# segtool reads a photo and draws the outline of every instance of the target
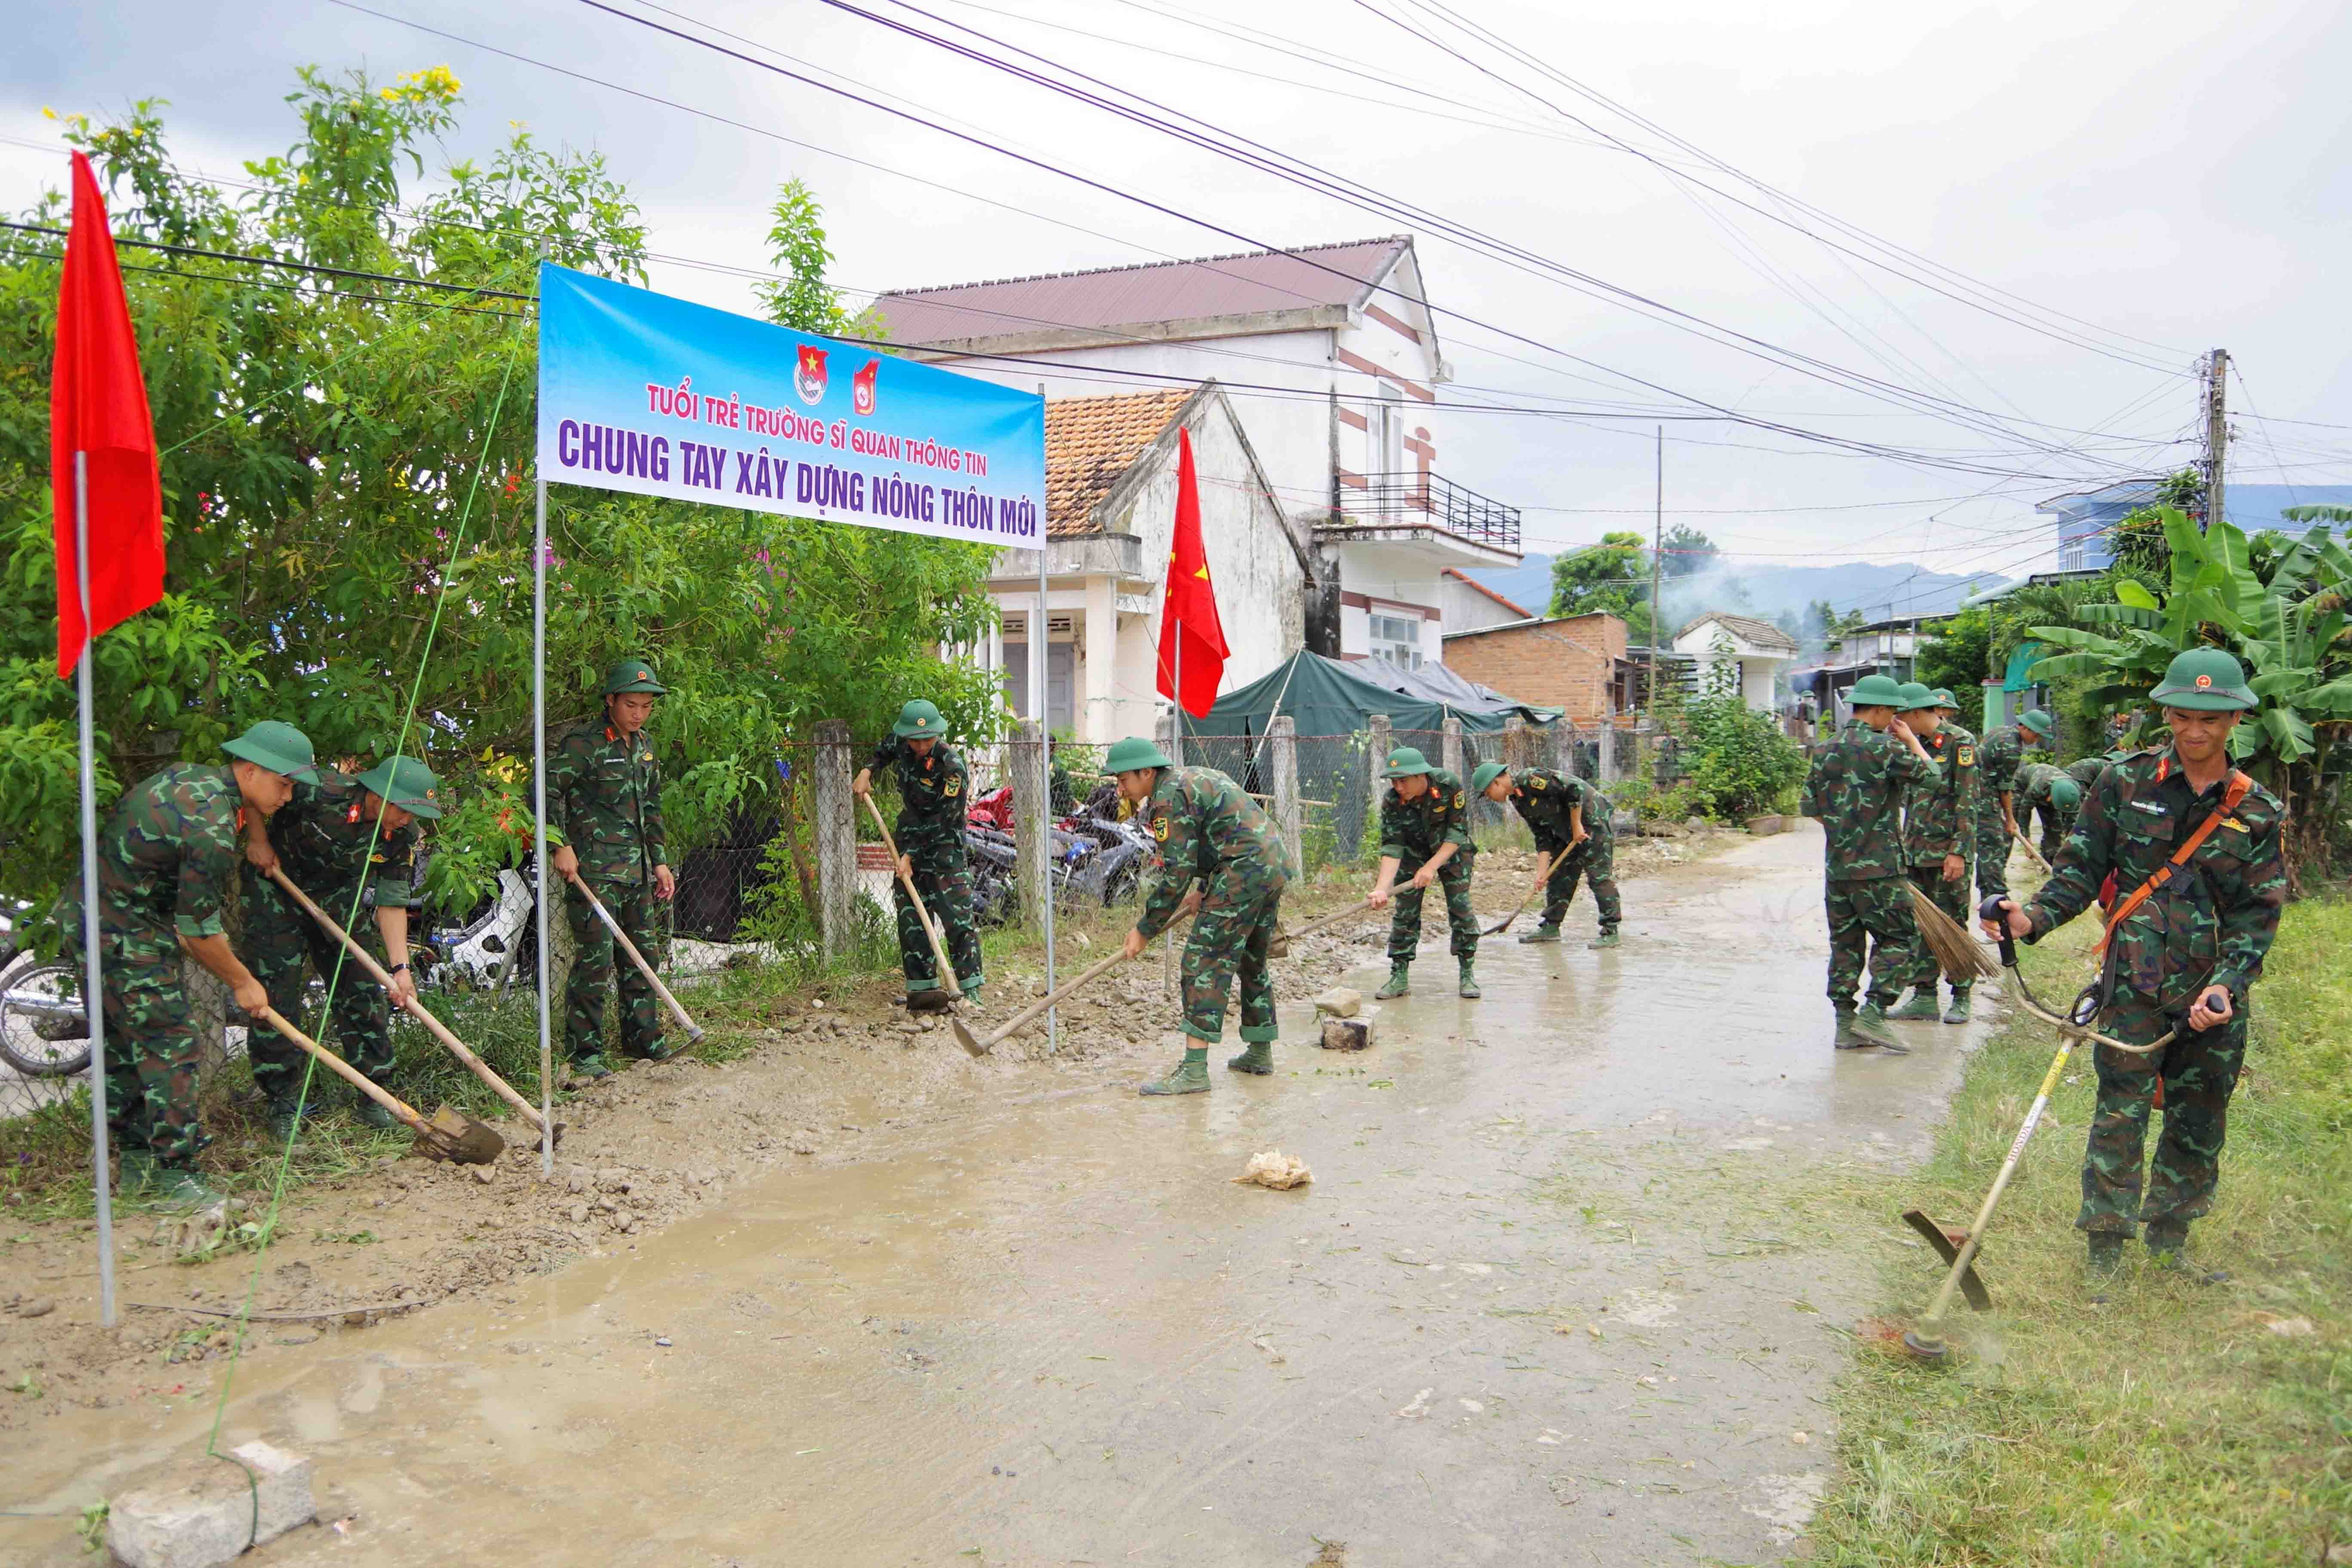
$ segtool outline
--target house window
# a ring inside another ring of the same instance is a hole
[[[1424,661],[1422,647],[1422,623],[1419,618],[1388,616],[1375,613],[1370,616],[1370,656],[1408,669],[1420,668]]]
[[[1055,732],[1074,733],[1075,646],[1068,642],[1049,643],[1046,663],[1048,730]],[[1031,717],[1031,681],[1026,642],[1009,639],[1003,643],[1003,678],[1008,703],[1017,717]]]

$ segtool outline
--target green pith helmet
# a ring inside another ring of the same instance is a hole
[[[2050,714],[2044,710],[2034,709],[2022,711],[2016,721],[2038,737],[2044,740],[2049,739],[2054,731],[2054,723]]]
[[[1424,775],[1433,771],[1421,751],[1412,747],[1399,747],[1391,752],[1383,776],[1392,779],[1407,776]]]
[[[1175,765],[1152,741],[1131,737],[1116,742],[1107,752],[1103,765],[1104,776],[1113,776],[1127,772],[1152,768],[1168,768]]]
[[[607,697],[627,693],[666,694],[666,688],[659,684],[650,665],[640,659],[622,659],[610,668],[604,686],[604,695]]]
[[[1881,673],[1873,673],[1860,678],[1847,693],[1848,703],[1854,708],[1880,706],[1900,708],[1903,704],[1904,691],[1902,686],[1890,677]]]
[[[1935,693],[1922,683],[1916,681],[1907,681],[1899,686],[1899,699],[1895,705],[1900,712],[1907,712],[1934,709],[1937,705]]]
[[[2079,805],[2081,793],[2079,784],[2072,777],[2061,776],[2051,783],[2051,797],[2053,805],[2063,810],[2074,810]]]
[[[1932,693],[1937,709],[1948,709],[1957,713],[1960,706],[1950,689],[1944,688],[1936,688]]]
[[[376,767],[359,776],[357,782],[386,802],[421,818],[439,818],[443,814],[437,800],[437,778],[420,760],[397,756],[378,763]]]
[[[318,778],[319,771],[312,744],[301,731],[283,721],[266,721],[255,723],[239,737],[223,742],[222,750],[230,755],[290,779],[307,781]]]
[[[2163,706],[2200,711],[2242,710],[2257,706],[2257,700],[2246,685],[2242,668],[2231,655],[2221,649],[2206,647],[2183,652],[2172,659],[2162,680],[2149,693],[2151,700]]]
[[[1474,771],[1471,781],[1471,794],[1477,795],[1483,795],[1491,784],[1507,771],[1505,764],[1497,762],[1483,763]]]
[[[906,702],[893,726],[892,733],[896,737],[904,739],[923,738],[938,739],[943,737],[945,731],[944,721],[934,703],[919,699]]]

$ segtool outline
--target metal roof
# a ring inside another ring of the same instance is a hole
[[[1360,305],[1412,241],[1408,235],[1373,239],[887,292],[875,300],[894,343],[913,347],[1074,329],[1087,331]]]

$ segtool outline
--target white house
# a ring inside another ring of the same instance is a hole
[[[1719,689],[1725,684],[1737,690],[1748,707],[1763,713],[1774,710],[1775,675],[1782,666],[1792,663],[1801,652],[1800,642],[1774,624],[1755,617],[1717,611],[1706,613],[1683,626],[1673,637],[1671,649],[1696,659],[1701,691]]]
[[[1395,237],[883,293],[875,302],[893,342],[910,356],[1061,398],[1097,398],[1108,393],[1220,382],[1262,466],[1271,497],[1308,550],[1305,646],[1326,656],[1438,662],[1446,625],[1442,573],[1513,565],[1521,559],[1519,513],[1454,482],[1440,471],[1436,388],[1449,379],[1411,237]]]
[[[1213,383],[1195,389],[1049,400],[1046,410],[1047,528],[1045,624],[1048,729],[1096,744],[1153,731],[1163,577],[1171,552],[1178,482],[1179,431],[1190,433],[1201,501],[1203,541],[1228,648],[1223,684],[1234,687],[1263,676],[1301,648],[1311,546],[1307,531],[1285,515],[1226,394]],[[1003,669],[1011,706],[1024,718],[1032,712],[1030,654],[1038,616],[1037,552],[1010,549],[1001,554],[988,586],[1001,611],[995,646],[980,653]]]

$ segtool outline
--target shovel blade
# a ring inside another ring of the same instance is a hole
[[[1956,1233],[1948,1231],[1916,1208],[1903,1213],[1902,1218],[1936,1249],[1948,1268],[1957,1259],[1960,1246],[1965,1244],[1967,1234],[1965,1230]],[[1972,1259],[1969,1268],[1962,1273],[1959,1283],[1962,1293],[1971,1310],[1979,1311],[1991,1310],[1992,1303],[1989,1292],[1979,1277]]]
[[[436,1135],[433,1142],[444,1157],[460,1164],[486,1164],[493,1163],[505,1149],[504,1139],[493,1130],[445,1103],[438,1107],[429,1122]]]
[[[949,1019],[950,1029],[960,1046],[971,1057],[978,1058],[988,1055],[988,1048],[973,1036],[971,1030],[961,1017],[950,1015]]]

